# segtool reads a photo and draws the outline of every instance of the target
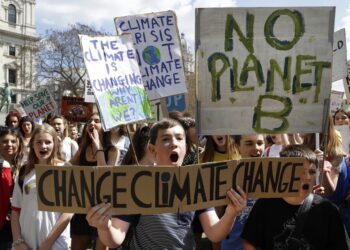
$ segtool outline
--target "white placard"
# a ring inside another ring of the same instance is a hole
[[[347,54],[346,39],[345,28],[339,30],[334,33],[333,50],[333,55],[332,76],[332,82],[346,78],[347,74]]]

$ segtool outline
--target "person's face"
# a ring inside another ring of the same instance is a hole
[[[32,130],[32,126],[31,122],[26,121],[26,123],[25,121],[22,125],[22,129],[25,135],[29,135],[30,134]]]
[[[304,166],[304,170],[301,179],[301,186],[299,193],[301,198],[306,198],[312,191],[313,187],[316,183],[316,175],[317,169],[315,164],[310,164],[309,162],[305,161]]]
[[[217,150],[219,150],[221,152],[225,152],[227,149],[227,136],[223,136],[213,135],[212,138],[214,142],[216,145]]]
[[[96,115],[91,116],[89,122],[88,127],[88,129],[91,133],[95,128],[99,133],[102,129],[102,124],[101,126],[100,116],[95,114]]]
[[[18,118],[15,116],[10,116],[9,120],[9,124],[8,124],[10,128],[18,128],[19,124]]]
[[[257,157],[261,157],[263,153],[264,149],[264,140],[263,135],[241,135],[241,140],[239,145],[237,145],[239,152],[242,158]]]
[[[78,132],[76,127],[72,127],[71,130],[71,134],[72,136],[76,136]]]
[[[165,129],[159,129],[156,140],[155,145],[149,144],[149,149],[157,165],[168,165],[181,166],[186,152],[186,139],[184,129],[178,125],[171,128]]]
[[[63,134],[64,130],[65,126],[64,128],[64,123],[62,119],[61,118],[58,118],[54,119],[52,123],[53,123],[53,126],[58,134],[61,135]]]
[[[19,141],[17,137],[13,135],[9,134],[7,134],[0,138],[0,153],[5,160],[12,161],[17,153],[19,146]]]
[[[344,112],[341,111],[337,112],[334,118],[334,121],[335,125],[349,125],[350,123],[349,117],[344,113]]]
[[[44,164],[46,164],[50,158],[51,154],[52,155],[54,147],[54,140],[52,136],[50,134],[46,133],[39,133],[35,135],[35,136],[33,145],[34,151],[39,161],[39,163]]]

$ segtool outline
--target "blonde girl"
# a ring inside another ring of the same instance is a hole
[[[39,125],[34,131],[30,143],[30,150],[28,158],[28,163],[22,167],[14,189],[12,203],[12,211],[11,222],[13,238],[13,243],[12,245],[14,249],[69,249],[70,242],[69,235],[69,223],[71,216],[70,214],[54,212],[38,211],[36,194],[37,192],[36,185],[35,164],[56,165],[63,165],[64,163],[57,158],[57,153],[59,145],[56,132],[49,124]]]

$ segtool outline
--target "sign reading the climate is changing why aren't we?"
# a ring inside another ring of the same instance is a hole
[[[91,84],[102,118],[102,124],[105,131],[109,129],[122,124],[126,124],[147,119],[151,117],[151,110],[145,89],[143,85],[142,79],[136,59],[135,49],[133,47],[132,37],[129,33],[128,35],[118,36],[91,37],[83,35],[80,36],[81,45],[83,50],[84,59],[88,72]]]
[[[325,100],[329,99],[331,84],[332,49],[335,7],[290,7],[286,8],[210,8],[196,9],[196,48],[198,57],[197,62],[197,79],[200,119],[200,134],[241,134],[264,133],[301,132],[310,133],[322,131],[322,121],[324,116],[328,115],[324,110]]]
[[[136,54],[143,80],[149,99],[153,100],[169,96],[180,94],[187,92],[186,87],[184,71],[180,46],[176,17],[175,13],[170,11],[156,13],[119,17],[115,17],[115,22],[117,34],[132,33],[137,55]]]

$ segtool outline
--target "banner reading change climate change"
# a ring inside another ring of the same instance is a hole
[[[141,75],[137,64],[135,52],[133,48],[131,34],[126,35],[106,37],[91,37],[80,34],[80,38],[85,64],[87,68],[90,80],[101,116],[102,120],[103,129],[108,130],[114,127],[122,124],[126,124],[147,119],[151,117],[151,110],[145,89],[143,85]]]
[[[175,13],[171,11],[122,17],[115,17],[115,23],[118,34],[130,33],[133,35],[134,43],[136,49],[137,57],[144,84],[150,100],[154,100],[164,97],[180,94],[187,92],[186,87],[186,82],[180,46],[180,41],[178,33],[176,17]]]
[[[332,50],[335,7],[290,7],[288,8],[210,8],[196,9],[196,38],[198,99],[200,104],[199,111],[200,134],[240,134],[263,133],[299,132],[312,133],[322,131],[322,122],[324,115],[325,100],[329,98],[331,87],[331,80]]]
[[[303,171],[304,158],[251,158],[238,161],[219,162],[180,167],[168,166],[127,166],[109,167],[69,166],[65,167],[59,166],[36,165],[36,181],[38,193],[38,209],[48,211],[57,211],[73,213],[86,213],[92,206],[104,202],[111,202],[113,214],[145,214],[164,213],[180,211],[190,211],[227,204],[226,195],[227,190],[238,185],[247,193],[248,197],[265,198],[292,196],[298,196]]]

